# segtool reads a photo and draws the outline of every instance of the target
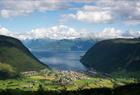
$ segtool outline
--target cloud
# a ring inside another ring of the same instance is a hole
[[[3,35],[8,35],[10,31],[9,30],[5,28],[0,26],[0,34]]]
[[[34,39],[57,39],[55,40],[64,39],[73,39],[77,38],[88,39],[105,39],[122,38],[136,38],[140,37],[140,31],[125,31],[125,32],[115,28],[106,28],[104,29],[100,32],[89,32],[86,30],[77,30],[73,28],[63,25],[57,25],[59,26],[55,26],[48,28],[42,28],[34,29],[28,32],[12,32],[7,29],[3,27],[0,27],[0,35],[4,35],[11,36],[17,38],[21,40]]]
[[[63,18],[70,19],[72,18],[73,19],[80,21],[92,23],[107,23],[112,21],[113,20],[113,16],[112,15],[108,9],[105,9],[94,6],[85,6],[83,7],[75,13],[69,14],[67,14],[63,15]]]
[[[117,20],[119,20],[125,23],[126,24],[140,24],[140,0],[0,0],[0,15],[1,17],[8,18],[14,16],[28,15],[34,12],[45,12],[55,10],[63,10],[70,9],[74,9],[78,10],[74,13],[67,14],[63,15],[65,17],[70,20],[72,19],[84,22],[93,23],[106,23],[111,22]],[[75,6],[77,5],[73,3],[82,3],[82,8],[79,7],[81,6]]]
[[[82,30],[78,31],[76,29],[68,27],[69,26],[62,25],[58,25],[60,26],[55,26],[48,28],[42,28],[34,29],[28,32],[21,33],[17,32],[19,33],[15,32],[11,32],[7,29],[2,27],[0,29],[0,34],[3,35],[11,36],[22,40],[31,39],[70,39],[81,38],[85,39],[86,38],[90,38],[90,37],[92,33]]]
[[[33,12],[37,11],[41,12],[55,10],[62,10],[71,8],[71,4],[72,2],[75,3],[88,3],[93,1],[91,0],[0,0],[0,16],[3,17],[7,18],[12,16],[27,15],[32,13]]]
[[[34,38],[43,38],[58,39],[71,39],[80,38],[84,38],[87,34],[87,32],[79,31],[81,32],[79,32],[73,28],[71,28],[67,26],[63,25],[58,25],[60,26],[54,26],[50,28],[44,29],[45,28],[39,29],[33,29],[30,33],[30,35],[34,36]]]
[[[121,30],[113,28],[105,28],[104,30],[98,33],[96,33],[96,38],[102,39],[106,39],[119,38],[124,38],[123,33]]]
[[[90,4],[86,4],[81,8],[77,9],[76,13],[74,13],[62,15],[62,17],[65,17],[67,21],[72,19],[85,22],[92,23],[103,23],[116,21],[118,21],[116,20],[121,21],[126,24],[140,24],[140,0],[95,0],[97,1],[93,1],[94,5]]]
[[[44,11],[57,10],[62,9],[66,9],[70,6],[68,4],[64,2],[62,3],[63,2],[58,2],[58,0],[50,0],[52,1],[44,0],[1,0],[0,3],[0,16],[3,17],[8,18],[6,17],[16,16],[23,15],[27,15],[35,11],[44,12]]]
[[[108,39],[121,38],[139,38],[140,36],[140,31],[134,31],[130,30],[126,31],[121,31],[120,29],[112,28],[114,27],[110,28],[106,28],[101,31],[102,32],[95,33],[95,37],[98,39]]]
[[[104,0],[100,0],[96,2],[96,4],[98,7],[107,8],[107,6],[110,10],[109,11],[117,18],[115,19],[119,19],[121,20],[127,24],[127,23],[130,24],[140,24],[140,0],[110,0],[106,1]]]

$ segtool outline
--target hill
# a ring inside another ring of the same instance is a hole
[[[111,72],[122,71],[127,71],[131,72],[140,71],[140,39],[109,39],[111,40],[107,40],[101,41],[96,44],[91,48],[88,50],[86,54],[82,57],[81,61],[85,66],[89,68],[93,68],[100,72],[111,73]]]
[[[49,66],[45,65],[42,63],[30,53],[30,51],[18,40],[14,38],[0,35],[0,63],[3,64],[7,64],[11,66],[17,70],[18,71],[30,71],[43,69]]]

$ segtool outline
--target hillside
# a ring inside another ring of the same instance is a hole
[[[110,39],[112,40],[107,40],[101,41],[96,44],[91,48],[88,50],[86,54],[82,57],[81,61],[85,66],[89,68],[93,68],[97,70],[98,71],[102,72],[109,73],[117,71],[127,71],[131,72],[140,71],[140,39]]]
[[[42,63],[32,55],[28,49],[18,40],[14,38],[9,37],[0,35],[0,63],[4,63],[8,64],[13,67],[18,71],[27,71],[38,70],[46,68],[47,66]]]

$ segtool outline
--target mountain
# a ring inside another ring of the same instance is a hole
[[[138,39],[134,38],[136,39],[113,39],[101,41],[97,43],[91,48],[87,51],[87,52],[81,59],[81,61],[86,67],[95,69],[96,70],[100,72],[111,73],[111,72],[122,71],[124,70],[125,71],[133,72],[140,71],[140,39],[136,38]]]
[[[17,70],[18,71],[30,71],[43,69],[48,67],[49,66],[45,65],[38,60],[38,59],[34,57],[31,53],[20,41],[16,39],[11,37],[5,36],[0,35],[0,64],[7,64],[11,66]],[[8,65],[7,67],[9,67]]]
[[[78,38],[76,39],[63,39],[59,40],[49,39],[43,39],[27,40],[23,41],[23,42],[26,46],[32,50],[41,50],[56,51],[85,51],[89,49],[91,47],[93,47],[91,46],[97,42],[95,40],[83,39]]]

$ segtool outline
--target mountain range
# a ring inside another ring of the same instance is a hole
[[[40,39],[28,40],[24,40],[23,42],[25,45],[26,46],[30,49],[33,50],[40,50],[55,51],[86,51],[96,43],[96,40],[88,39],[82,39],[78,38],[76,39],[63,39],[59,40],[49,39]]]

